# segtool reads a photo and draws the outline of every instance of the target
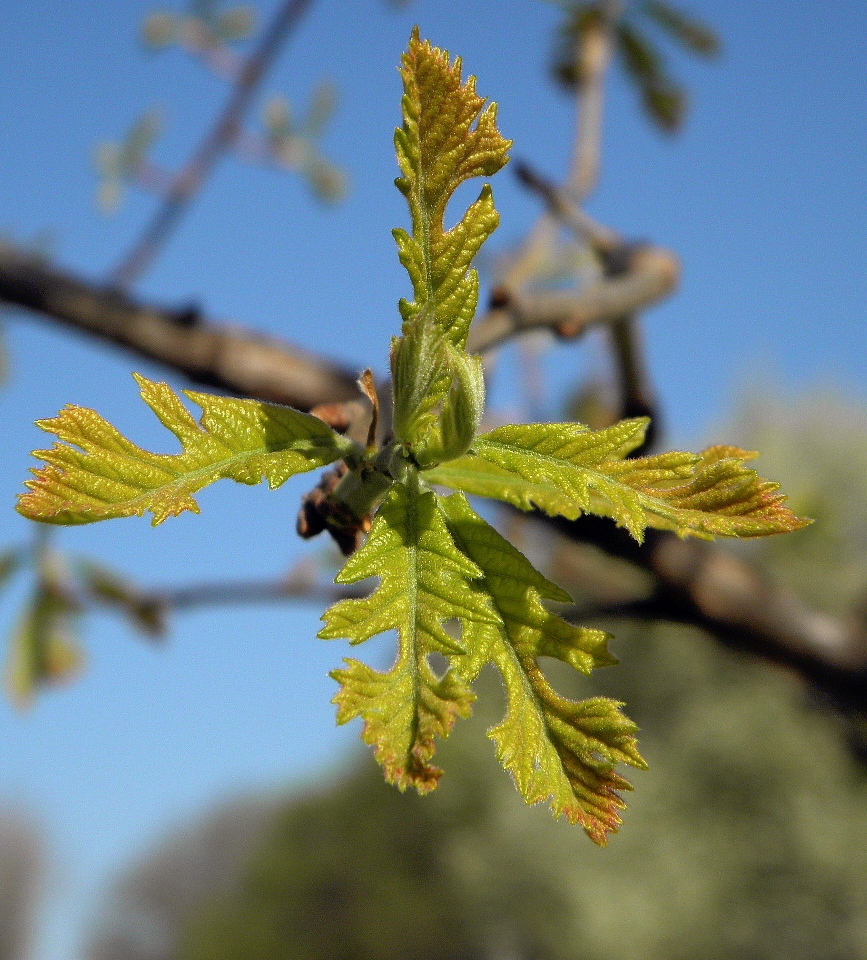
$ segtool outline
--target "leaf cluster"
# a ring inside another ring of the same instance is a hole
[[[460,60],[420,39],[415,30],[401,64],[403,125],[395,132],[399,189],[407,200],[412,228],[393,232],[413,295],[400,301],[401,335],[392,340],[393,434],[381,445],[359,446],[312,415],[263,403],[186,392],[203,411],[198,423],[168,386],[138,378],[144,401],[181,444],[181,453],[155,455],[133,444],[95,412],[72,406],[39,425],[61,441],[36,455],[44,462],[18,504],[22,514],[49,523],[79,523],[151,512],[154,525],[185,510],[198,511],[194,493],[221,477],[253,485],[264,478],[273,489],[293,475],[340,461],[343,465],[325,496],[341,536],[354,525],[369,534],[335,579],[345,585],[377,577],[380,585],[367,597],[341,600],[323,615],[322,639],[347,639],[353,646],[391,630],[397,635],[397,658],[384,672],[351,657],[332,675],[340,687],[335,699],[339,724],[358,718],[388,781],[424,793],[436,787],[441,771],[433,762],[437,738],[448,736],[457,718],[470,715],[477,675],[489,662],[500,672],[506,691],[506,716],[489,731],[499,759],[527,803],[548,802],[554,815],[578,824],[600,845],[619,825],[626,781],[615,769],[620,763],[643,769],[632,722],[605,696],[575,702],[556,692],[540,667],[541,658],[557,659],[583,674],[613,663],[606,633],[572,625],[553,606],[570,602],[569,595],[542,575],[469,504],[467,493],[571,519],[588,512],[609,517],[640,541],[649,526],[673,531],[682,536],[761,536],[803,526],[785,506],[776,484],[763,480],[743,464],[753,454],[731,447],[630,459],[642,441],[647,420],[628,420],[599,432],[571,423],[514,425],[480,433],[485,389],[481,360],[466,351],[467,334],[477,306],[479,282],[471,261],[499,221],[487,183],[452,228],[445,228],[445,211],[457,187],[472,178],[493,176],[507,161],[510,144],[496,129],[496,107],[477,95],[474,78],[462,81]]]
[[[32,582],[29,594],[17,619],[10,638],[4,677],[6,689],[12,702],[21,709],[28,708],[36,693],[44,689],[66,683],[76,678],[84,666],[85,656],[78,639],[80,621],[87,606],[94,605],[120,613],[132,627],[153,639],[165,632],[165,609],[160,600],[144,593],[119,572],[85,558],[65,555],[54,548],[46,536],[40,536],[31,547],[13,547],[0,554],[0,589],[17,574],[30,574]]]
[[[98,201],[103,213],[115,213],[121,203],[124,185],[136,179],[148,161],[148,153],[162,131],[163,123],[161,114],[158,110],[152,109],[145,112],[133,125],[121,142],[102,142],[96,149],[94,160],[100,179],[98,190]]]
[[[142,29],[142,40],[151,49],[161,49],[175,43],[185,44],[194,47],[233,43],[247,38],[254,28],[254,13],[249,5],[240,5],[221,11],[217,0],[191,0],[186,15],[178,15],[164,10],[150,14],[144,22]]]
[[[566,4],[568,14],[559,31],[551,66],[553,76],[559,84],[570,90],[580,87],[585,77],[583,54],[586,43],[592,35],[610,31],[614,49],[631,83],[636,89],[647,117],[664,132],[677,132],[683,121],[688,103],[686,88],[671,75],[663,49],[653,35],[654,31],[687,52],[704,57],[714,57],[720,50],[719,38],[706,24],[662,0],[648,0],[627,5],[614,22],[609,24],[606,5],[597,0]]]

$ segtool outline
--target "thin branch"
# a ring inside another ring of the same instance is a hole
[[[521,295],[502,289],[494,292],[492,308],[478,318],[471,326],[467,349],[473,352],[484,353],[525,332],[546,327],[562,338],[577,338],[591,326],[611,323],[646,308],[667,296],[677,287],[680,271],[678,259],[669,251],[658,247],[642,246],[632,250],[627,271],[610,279],[604,277],[578,291],[556,291]]]
[[[163,203],[138,240],[111,273],[109,284],[124,289],[135,282],[149,266],[169,237],[189,203],[203,185],[217,161],[233,144],[258,87],[286,39],[310,4],[310,0],[285,0],[261,38],[259,44],[242,66],[224,110],[191,158],[175,178]]]
[[[543,201],[548,212],[561,224],[571,231],[577,240],[587,243],[597,254],[604,256],[624,245],[624,240],[619,233],[597,222],[553,183],[542,176],[526,161],[518,161],[515,165],[514,171],[521,184],[538,195]]]
[[[329,605],[342,599],[363,597],[366,592],[360,588],[318,583],[301,578],[288,577],[261,581],[238,581],[194,584],[184,587],[147,590],[141,594],[142,601],[153,604],[167,613],[182,612],[200,607],[248,605],[257,605],[265,603],[305,602]]]
[[[576,101],[578,110],[577,129],[570,172],[567,182],[570,191],[578,201],[583,201],[594,189],[598,181],[601,155],[602,123],[606,76],[613,52],[613,33],[622,11],[621,0],[605,0],[600,5],[601,16],[598,22],[591,22],[577,40],[576,58],[579,78]]]

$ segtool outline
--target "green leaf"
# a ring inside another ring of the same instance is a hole
[[[449,199],[460,184],[477,176],[491,176],[507,162],[507,152],[512,143],[501,137],[496,126],[496,104],[484,108],[485,100],[476,94],[474,77],[461,84],[461,59],[450,63],[448,53],[420,40],[416,29],[402,58],[403,100],[403,127],[395,132],[395,144],[402,175],[395,183],[407,199],[412,219],[412,236],[403,230],[394,230],[401,260],[412,280],[415,302],[400,302],[404,322],[426,310],[455,346],[462,349],[478,300],[478,277],[468,267],[483,242],[495,230],[499,220],[488,185],[452,230],[444,230],[444,216]]]
[[[687,96],[685,90],[679,85],[672,82],[663,81],[657,84],[646,87],[642,92],[642,101],[648,113],[655,123],[665,132],[674,133],[679,129],[683,122],[687,107]]]
[[[176,16],[167,12],[160,11],[148,15],[142,24],[142,38],[145,45],[155,50],[162,49],[175,41],[178,35],[180,27],[180,22]]]
[[[316,417],[292,409],[249,400],[218,397],[184,390],[184,394],[203,409],[198,424],[168,385],[136,376],[144,401],[182,444],[182,454],[153,454],[132,443],[93,410],[69,405],[54,418],[37,424],[60,439],[51,449],[33,453],[47,465],[34,471],[35,479],[26,482],[30,491],[20,497],[17,510],[30,519],[59,524],[85,523],[152,512],[154,526],[186,510],[200,511],[192,494],[218,479],[229,478],[244,484],[255,484],[265,477],[273,490],[290,477],[355,453],[359,449],[353,442],[341,436]]]
[[[470,493],[490,496],[525,510],[535,506],[550,514],[573,519],[586,512],[609,516],[640,542],[648,526],[709,539],[716,535],[745,537],[762,536],[798,529],[810,522],[796,517],[785,505],[785,497],[776,492],[780,485],[764,480],[743,464],[756,454],[726,446],[711,447],[700,455],[678,452],[626,460],[627,454],[641,443],[648,421],[638,417],[595,432],[579,424],[536,424],[504,426],[477,438],[472,453],[442,468],[424,472],[425,479]]]
[[[711,28],[696,18],[689,16],[667,3],[656,0],[646,0],[644,11],[660,26],[682,45],[694,53],[705,56],[713,56],[719,53],[720,45],[719,37]]]
[[[528,804],[549,801],[553,814],[581,824],[595,843],[604,844],[608,833],[617,829],[621,821],[618,811],[625,806],[617,791],[632,787],[613,770],[618,762],[646,768],[635,744],[636,726],[619,712],[619,703],[599,697],[575,703],[554,692],[536,661],[541,656],[556,657],[588,675],[593,668],[617,663],[607,650],[608,636],[600,631],[573,626],[544,607],[542,599],[569,601],[570,597],[535,570],[526,558],[472,511],[464,496],[458,494],[439,502],[456,545],[484,571],[478,585],[487,594],[500,622],[472,621],[465,624],[465,642],[470,651],[464,657],[451,657],[456,670],[471,682],[487,660],[493,662],[502,675],[508,696],[505,719],[488,733],[497,745],[497,755]]]
[[[353,555],[335,580],[339,583],[354,583],[376,575],[382,583],[369,598],[342,600],[325,612],[322,639],[347,638],[355,645],[389,629],[398,631],[398,656],[392,668],[383,674],[356,660],[346,660],[347,667],[331,674],[342,686],[335,698],[340,724],[360,716],[364,722],[362,739],[373,747],[388,780],[404,790],[411,785],[423,793],[435,788],[441,771],[431,764],[435,736],[447,736],[457,716],[468,716],[473,696],[466,683],[451,670],[438,678],[427,660],[432,653],[463,653],[464,643],[446,630],[443,623],[452,620],[495,623],[497,619],[473,581],[482,571],[456,548],[437,508],[435,495],[411,482],[394,485],[380,507],[365,545]]]
[[[674,81],[667,73],[663,56],[645,35],[627,22],[623,21],[617,25],[618,50],[624,62],[625,69],[637,87],[650,119],[666,132],[676,132],[682,123],[687,109],[687,97],[685,89]]]
[[[29,705],[35,693],[44,687],[66,682],[78,675],[83,664],[83,655],[74,635],[78,610],[60,587],[60,579],[65,575],[56,556],[42,559],[43,573],[11,636],[6,672],[6,686],[13,703],[23,709]]]
[[[666,76],[665,62],[661,53],[643,33],[627,22],[622,21],[617,24],[618,51],[622,57],[626,71],[639,86],[644,87],[649,84],[656,84]]]

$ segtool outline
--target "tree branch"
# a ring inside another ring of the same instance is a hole
[[[576,521],[543,521],[554,525],[573,545],[589,544],[652,575],[651,595],[634,602],[617,598],[605,604],[609,612],[647,616],[702,628],[726,646],[790,669],[831,699],[839,708],[867,713],[867,626],[854,616],[847,622],[808,609],[794,593],[771,582],[762,571],[719,545],[693,539],[683,540],[667,532],[648,530],[643,546],[607,519],[584,515]]]
[[[278,10],[272,22],[263,34],[257,47],[239,70],[235,84],[223,111],[190,160],[174,178],[165,200],[141,236],[112,272],[109,279],[112,286],[124,288],[135,282],[148,267],[168,238],[189,203],[204,183],[218,159],[233,143],[260,83],[288,35],[308,7],[311,0],[286,0]]]
[[[595,325],[611,323],[642,310],[669,295],[677,286],[680,271],[678,259],[670,251],[649,245],[633,247],[625,271],[613,277],[604,277],[579,291],[558,291],[521,294],[500,290],[494,292],[491,309],[477,319],[471,327],[467,347],[470,352],[484,353],[525,332],[542,328],[549,328],[562,338],[576,338]]]
[[[248,329],[225,327],[200,319],[195,311],[168,309],[147,305],[119,291],[101,287],[18,254],[5,245],[0,247],[0,301],[29,311],[161,363],[189,377],[194,382],[250,398],[289,405],[305,410],[326,403],[358,401],[360,397],[355,373],[276,338],[269,338]]]

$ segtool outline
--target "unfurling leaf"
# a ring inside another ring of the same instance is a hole
[[[462,86],[460,59],[450,63],[448,53],[421,42],[415,30],[402,63],[403,95],[403,125],[394,135],[401,176],[395,183],[408,200],[413,231],[394,230],[401,260],[413,282],[414,302],[400,301],[404,335],[392,343],[395,408],[395,434],[421,466],[429,466],[465,453],[478,428],[484,406],[484,385],[480,361],[467,355],[463,348],[478,300],[478,276],[469,266],[481,246],[499,223],[488,185],[451,230],[444,230],[445,209],[456,188],[466,180],[495,173],[506,163],[510,144],[496,128],[496,107],[477,95],[472,76]]]
[[[370,371],[359,381],[375,410],[364,449],[313,416],[273,405],[186,392],[203,410],[197,423],[170,387],[139,378],[143,399],[181,443],[181,453],[155,455],[134,445],[92,410],[70,407],[41,425],[61,441],[36,455],[44,461],[19,503],[20,513],[45,522],[71,524],[151,512],[154,525],[185,510],[199,511],[193,494],[220,477],[278,487],[290,476],[340,460],[305,501],[298,531],[306,537],[327,528],[350,557],[335,582],[349,585],[377,576],[380,584],[366,597],[340,600],[325,613],[319,637],[361,643],[381,633],[397,633],[394,665],[381,672],[354,658],[334,672],[338,723],[362,719],[362,739],[372,746],[389,782],[424,793],[436,787],[441,772],[433,763],[437,737],[447,738],[457,718],[469,716],[474,696],[470,685],[489,662],[501,673],[506,688],[506,715],[490,732],[498,757],[528,804],[548,803],[554,815],[578,824],[600,845],[620,826],[621,791],[631,789],[616,765],[646,766],[636,747],[636,726],[620,712],[621,703],[598,696],[578,703],[557,694],[541,671],[541,658],[555,658],[585,674],[616,662],[607,650],[607,633],[572,625],[549,606],[571,600],[471,508],[464,494],[479,495],[573,520],[586,511],[609,517],[640,541],[649,526],[693,536],[761,536],[795,529],[807,523],[791,514],[776,486],[743,465],[753,455],[733,447],[634,458],[649,421],[634,418],[597,431],[575,423],[510,425],[479,435],[485,392],[481,361],[466,352],[466,336],[477,305],[478,279],[470,264],[499,221],[488,185],[449,231],[444,225],[447,204],[458,186],[472,177],[493,174],[505,164],[510,143],[497,131],[495,109],[476,94],[473,78],[462,84],[460,61],[420,40],[415,30],[401,64],[403,123],[394,138],[402,176],[395,182],[409,203],[412,231],[394,231],[401,261],[409,273],[415,299],[401,302],[402,329],[391,348],[393,436],[377,447],[378,397]],[[21,630],[14,676],[20,693],[69,664],[69,647],[58,632],[66,612],[41,600]],[[309,172],[310,157],[286,108],[276,103],[269,112],[271,147]],[[83,579],[89,593],[137,615],[135,590],[92,569]],[[662,68],[640,41],[632,46],[634,72],[650,91],[664,88]],[[600,29],[601,5],[585,2],[575,5],[574,32]],[[213,12],[213,0],[193,0],[199,12]],[[431,486],[460,491],[443,498]]]
[[[353,442],[335,433],[318,418],[289,408],[258,402],[184,391],[204,412],[197,423],[168,385],[136,376],[144,401],[181,443],[181,454],[158,454],[147,452],[130,441],[93,410],[68,405],[57,417],[37,423],[41,428],[56,435],[61,441],[48,450],[34,452],[47,465],[33,471],[36,478],[27,482],[30,491],[19,498],[18,511],[28,518],[50,523],[75,524],[152,512],[154,526],[186,510],[199,512],[193,494],[220,478],[253,485],[265,478],[273,490],[290,477],[351,455],[357,448]]]
[[[495,103],[484,109],[485,99],[477,96],[473,76],[461,86],[461,60],[450,63],[448,53],[420,40],[415,30],[402,61],[404,123],[395,133],[395,144],[402,175],[395,183],[408,200],[412,223],[412,236],[403,230],[394,230],[401,261],[412,278],[415,302],[401,301],[401,312],[405,321],[426,310],[455,346],[462,348],[478,301],[478,277],[469,269],[472,259],[499,222],[489,187],[484,186],[479,197],[453,229],[444,230],[444,216],[449,199],[460,184],[473,177],[494,175],[506,162],[511,143],[497,131]]]
[[[412,784],[422,793],[434,788],[441,772],[429,762],[434,752],[434,736],[447,737],[456,717],[468,715],[473,696],[466,684],[450,670],[439,679],[428,664],[428,655],[464,652],[464,643],[445,630],[446,621],[495,623],[496,617],[473,582],[482,571],[456,547],[438,510],[436,496],[412,483],[395,485],[382,503],[365,544],[346,564],[335,582],[351,584],[375,575],[381,579],[381,586],[368,598],[343,600],[329,609],[323,617],[326,625],[318,634],[323,639],[346,638],[357,644],[388,630],[398,631],[398,654],[394,666],[386,673],[378,672],[355,660],[347,660],[347,668],[331,674],[342,686],[336,697],[339,724],[360,716],[364,723],[363,740],[372,745],[389,781],[404,789]]]
[[[459,457],[467,451],[475,437],[484,412],[485,386],[481,359],[453,346],[428,316],[423,314],[406,321],[404,336],[393,339],[391,355],[394,402],[393,430],[419,467],[427,467]]]
[[[507,425],[477,438],[469,455],[424,473],[429,482],[499,499],[525,510],[536,507],[548,513],[574,519],[584,512],[611,517],[641,543],[646,527],[671,530],[681,536],[693,535],[707,540],[717,536],[757,537],[799,529],[809,522],[796,517],[785,505],[785,497],[777,492],[780,485],[764,480],[743,463],[756,455],[733,447],[715,446],[698,455],[678,452],[628,459],[626,455],[641,444],[648,421],[638,417],[595,432],[578,423]]]

